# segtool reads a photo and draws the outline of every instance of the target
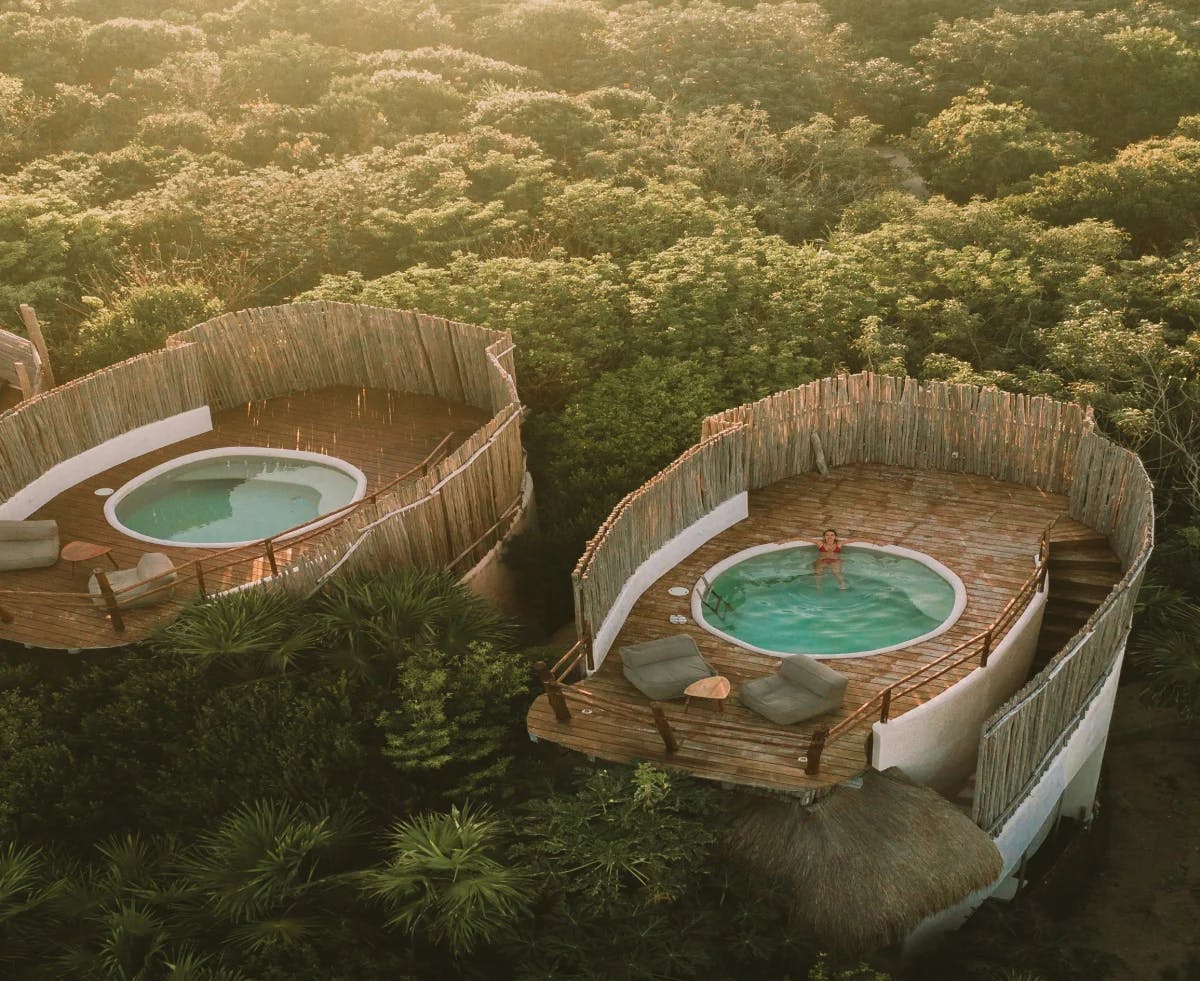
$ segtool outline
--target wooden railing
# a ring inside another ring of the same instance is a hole
[[[544,687],[549,705],[559,723],[569,723],[572,717],[568,699],[580,704],[584,713],[601,708],[611,716],[639,725],[646,721],[645,715],[629,703],[593,692],[579,684],[570,684],[571,676],[577,672],[582,674],[590,657],[590,637],[579,639],[553,666],[548,667],[544,661],[535,663],[535,670]],[[651,701],[648,706],[650,717],[668,754],[677,752],[680,745],[667,717],[664,706],[659,701]]]
[[[1050,532],[1055,522],[1051,522],[1041,535],[1034,571],[988,627],[945,654],[911,672],[873,696],[835,725],[818,729],[811,735],[806,756],[806,774],[819,775],[823,751],[832,742],[853,730],[865,720],[877,714],[879,723],[888,723],[893,703],[926,687],[946,674],[971,661],[979,668],[986,667],[995,643],[1021,614],[1035,594],[1044,591],[1050,552]]]

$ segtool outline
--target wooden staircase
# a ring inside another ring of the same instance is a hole
[[[1051,537],[1049,563],[1049,592],[1038,643],[1030,673],[1035,675],[1080,629],[1122,576],[1121,564],[1104,537],[1095,534],[1087,538],[1056,539]]]

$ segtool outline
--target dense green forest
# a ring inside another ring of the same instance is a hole
[[[165,335],[225,310],[315,296],[418,309],[513,332],[542,530],[510,550],[553,627],[568,617],[569,569],[614,503],[694,441],[703,415],[840,370],[862,370],[973,382],[1089,403],[1104,431],[1143,454],[1159,489],[1160,543],[1134,661],[1182,711],[1200,711],[1200,4],[1193,0],[824,0],[814,3],[353,0],[0,0],[0,326],[20,331],[17,303],[31,303],[45,322],[60,375],[75,376],[159,345]],[[7,658],[0,680],[0,972],[11,978],[549,978],[834,977],[838,972],[790,930],[781,898],[754,894],[722,860],[713,830],[721,796],[706,786],[649,769],[580,769],[524,739],[522,714],[532,694],[528,640],[438,576],[411,574],[339,587],[306,612],[252,596],[195,610],[146,648],[70,667]],[[1003,953],[1012,977],[1103,978],[1105,967],[1050,940]],[[995,949],[971,937],[921,977],[999,977]]]

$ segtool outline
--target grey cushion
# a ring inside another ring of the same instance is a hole
[[[783,659],[778,673],[750,681],[741,686],[738,693],[741,703],[779,725],[790,725],[833,710],[843,703],[848,680],[832,669],[811,658],[797,654]]]
[[[173,591],[171,587],[178,577],[173,564],[165,553],[144,553],[134,570],[115,570],[107,575],[109,583],[114,592],[118,607],[125,609],[152,605],[169,599]],[[94,574],[89,580],[88,587],[96,606],[106,606],[97,578]]]
[[[656,701],[683,697],[685,689],[694,682],[718,674],[702,657],[693,639],[685,634],[623,647],[618,652],[622,660],[624,676],[646,696]]]
[[[52,566],[59,560],[60,542],[57,523],[53,520],[30,521],[26,520],[0,520],[0,570],[13,570],[39,568]]]
[[[847,684],[847,678],[820,661],[804,655],[799,654],[784,658],[780,666],[779,673],[783,678],[795,684],[806,688],[819,696],[828,697],[839,697],[844,694]]]

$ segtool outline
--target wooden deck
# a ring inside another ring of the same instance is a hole
[[[213,414],[213,430],[123,463],[70,488],[29,517],[36,519],[52,518],[58,521],[62,544],[78,539],[111,546],[113,556],[121,568],[132,567],[145,551],[165,551],[177,565],[215,554],[212,549],[164,548],[126,537],[108,524],[103,514],[104,498],[95,495],[96,488],[116,488],[147,469],[184,454],[222,446],[255,446],[294,449],[334,455],[364,470],[370,494],[420,463],[448,433],[454,437],[447,450],[463,442],[488,420],[488,412],[437,398],[346,387],[334,387],[257,402]],[[41,596],[24,603],[17,597],[0,595],[0,602],[14,617],[13,624],[0,623],[0,639],[42,648],[80,649],[118,646],[139,639],[170,616],[188,596],[144,610],[127,612],[125,634],[117,635],[104,614],[77,596],[85,590],[89,569],[62,561],[47,569],[0,572],[0,589],[77,595],[67,601]],[[260,562],[237,569],[237,581],[221,580],[208,588],[224,588],[267,576],[270,570]],[[279,549],[279,559],[286,561],[289,549]]]
[[[860,773],[866,766],[865,742],[871,718],[825,748],[820,775],[808,777],[803,760],[812,730],[833,725],[894,682],[981,632],[994,621],[1032,572],[1041,532],[1059,514],[1054,540],[1087,539],[1096,532],[1066,517],[1066,497],[983,477],[870,465],[839,467],[824,478],[815,474],[791,478],[750,494],[750,517],[714,538],[654,583],[637,602],[598,673],[573,687],[624,703],[621,713],[594,701],[588,706],[584,696],[568,697],[572,719],[558,723],[544,694],[528,710],[529,734],[597,758],[618,762],[650,760],[717,781],[785,790],[813,800],[825,788]],[[709,633],[690,619],[690,597],[670,597],[669,586],[693,587],[698,577],[720,559],[750,546],[777,541],[817,538],[825,527],[836,527],[842,538],[903,545],[933,556],[958,574],[967,588],[968,604],[955,626],[937,638],[901,651],[864,658],[842,658],[825,662],[850,678],[843,708],[794,726],[778,726],[742,707],[735,694],[742,682],[774,672],[779,659],[738,648]],[[705,704],[668,703],[666,713],[680,745],[679,752],[668,755],[653,723],[647,700],[622,677],[619,647],[684,631],[695,639],[706,659],[733,683],[734,692],[722,713]],[[893,719],[970,673],[966,663],[921,690],[891,703]],[[670,624],[672,613],[689,616],[686,626]]]

